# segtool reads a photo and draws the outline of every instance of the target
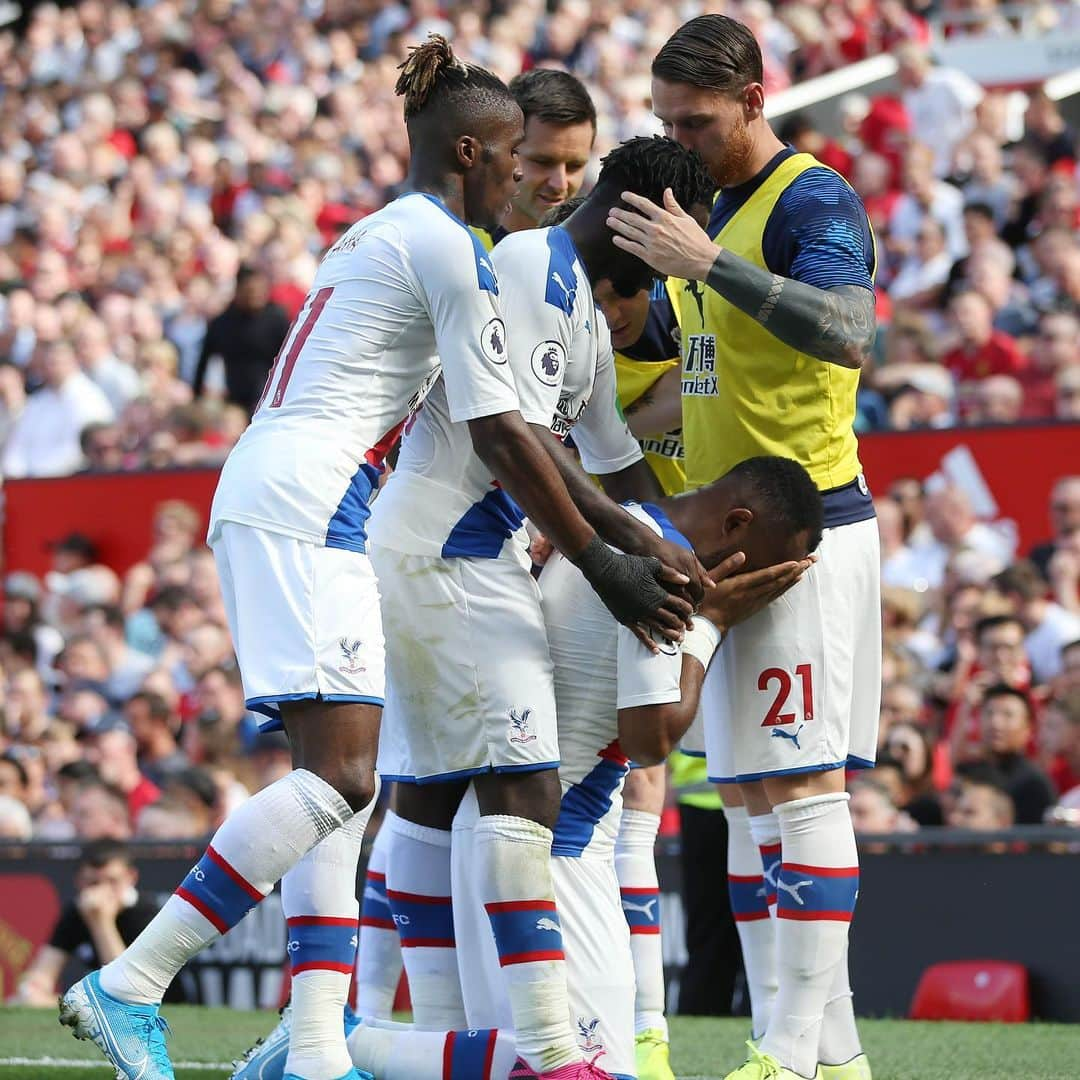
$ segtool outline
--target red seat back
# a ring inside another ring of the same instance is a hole
[[[924,972],[916,989],[910,1011],[910,1019],[1015,1022],[1027,1021],[1031,1013],[1027,970],[1020,964],[997,961],[962,961],[934,964]]]

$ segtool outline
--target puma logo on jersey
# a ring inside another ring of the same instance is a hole
[[[799,728],[793,733],[787,732],[779,728],[772,729],[772,737],[785,739],[792,742],[794,749],[801,750],[801,746],[799,742],[799,735],[805,724],[800,724]]]
[[[546,931],[552,931],[557,933],[561,933],[561,928],[558,922],[548,916],[543,916],[537,919],[535,926],[535,930]]]
[[[562,279],[558,271],[553,271],[551,275],[551,280],[563,293],[568,307],[572,307],[576,297],[576,285],[573,287],[568,287]]]

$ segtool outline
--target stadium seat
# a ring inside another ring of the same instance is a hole
[[[1017,1023],[1027,1021],[1030,1015],[1029,983],[1027,970],[1020,964],[998,961],[960,961],[934,964],[925,970],[916,989],[909,1014],[911,1019],[930,1020],[989,1021]]]

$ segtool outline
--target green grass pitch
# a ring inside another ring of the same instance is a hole
[[[930,1024],[901,1021],[862,1021],[861,1028],[876,1080],[1078,1080],[1080,1076],[1080,1025],[990,1025]],[[112,1074],[108,1066],[86,1067],[102,1060],[95,1047],[74,1040],[50,1010],[0,1009],[0,1080],[107,1080]],[[227,1069],[206,1068],[207,1064],[228,1063],[273,1026],[274,1015],[214,1009],[175,1007],[165,1011],[174,1031],[169,1045],[174,1062],[201,1063],[203,1068],[177,1068],[177,1080],[205,1080],[229,1075]],[[719,1080],[742,1060],[747,1024],[742,1020],[675,1018],[672,1023],[673,1066],[680,1079]]]

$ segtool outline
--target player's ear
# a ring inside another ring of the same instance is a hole
[[[754,517],[753,513],[750,509],[743,507],[737,507],[729,510],[725,516],[724,523],[724,531],[726,535],[737,534],[748,528]]]
[[[469,135],[459,137],[455,146],[456,163],[465,170],[473,168],[480,160],[482,151],[482,145],[476,137]]]
[[[747,122],[753,121],[764,114],[764,88],[762,84],[754,82],[746,86],[743,99]]]

